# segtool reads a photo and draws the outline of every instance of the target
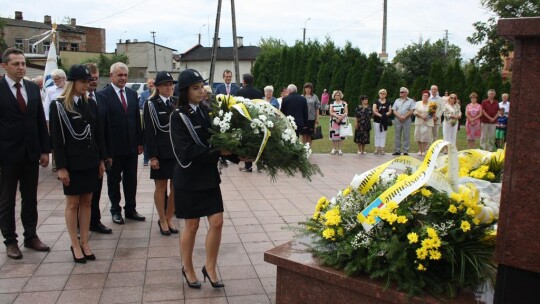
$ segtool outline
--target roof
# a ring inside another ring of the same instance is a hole
[[[206,61],[211,60],[212,51],[212,47],[204,47],[199,44],[190,49],[186,52],[180,55],[180,61]],[[243,46],[238,48],[238,60],[255,60],[261,49],[257,46]],[[217,55],[216,60],[233,60],[233,47],[218,47]]]
[[[32,21],[15,19],[5,18],[0,18],[0,20],[6,21],[6,26],[24,27],[41,29],[48,30],[52,29],[52,25],[47,23]],[[82,26],[76,25],[77,26],[72,26],[68,24],[57,24],[57,32],[64,32],[79,33],[83,34],[86,33],[86,29],[91,27]]]
[[[131,41],[127,42],[117,43],[117,45],[134,44],[148,44],[153,45],[153,43],[148,41],[142,41],[133,42],[135,41]],[[169,47],[158,44],[154,44],[157,46],[164,48],[169,49],[173,51],[177,51],[178,50]]]

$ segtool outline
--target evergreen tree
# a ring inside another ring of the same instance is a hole
[[[310,56],[307,62],[305,81],[306,82],[310,82],[314,85],[314,90],[313,94],[319,94],[318,92],[322,93],[323,88],[319,88],[317,81],[317,76],[319,65],[319,60],[318,62],[319,54],[315,49],[314,51],[312,51]]]
[[[478,96],[478,102],[480,102],[487,97],[487,91],[485,88],[484,82],[478,67],[472,63],[468,68],[468,72],[466,76],[466,92],[467,98],[474,91]]]
[[[290,82],[290,74],[292,70],[292,64],[291,65],[289,61],[289,58],[292,54],[289,47],[284,47],[282,50],[280,57],[280,64],[281,68],[279,82],[279,87],[286,87]]]
[[[491,75],[488,78],[486,87],[489,91],[489,89],[494,89],[496,93],[496,97],[494,97],[498,100],[500,100],[500,96],[502,93],[503,86],[502,79],[500,73],[489,74]]]
[[[430,85],[434,85],[433,84],[438,86],[440,92],[444,92],[447,88],[446,89],[447,86],[444,80],[445,76],[445,71],[444,66],[442,62],[438,60],[437,60],[432,63],[429,74],[428,81]]]
[[[399,87],[404,86],[404,82],[396,67],[392,64],[388,64],[385,68],[381,77],[378,83],[377,88],[385,88],[388,93],[388,99],[395,96],[399,96]],[[409,97],[413,97],[411,90],[409,96]]]
[[[332,80],[331,81],[330,90],[334,91],[335,90],[340,90],[342,91],[344,95],[348,93],[344,91],[345,83],[349,69],[349,67],[347,67],[341,64],[336,64],[334,68]]]
[[[379,80],[378,69],[381,64],[380,61],[375,53],[372,53],[368,58],[367,65],[362,78],[360,89],[360,94],[367,95],[369,99],[374,99],[378,98],[378,93],[379,89],[377,86]]]
[[[306,67],[306,63],[304,55],[304,44],[298,43],[293,47],[294,57],[292,67],[292,71],[290,81],[296,85],[299,89],[299,93],[301,92],[300,88],[304,86],[304,82]]]
[[[360,87],[364,70],[365,62],[359,57],[353,67],[349,72],[347,76],[345,85],[344,92],[347,92],[349,102],[351,105],[348,109],[354,109],[358,103],[358,99],[361,94]]]
[[[413,83],[409,89],[409,95],[411,98],[415,98],[416,100],[420,100],[421,98],[421,92],[425,90],[429,90],[430,88],[429,81],[428,83],[428,78],[425,76],[421,75],[415,79]]]

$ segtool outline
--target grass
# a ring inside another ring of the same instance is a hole
[[[332,142],[328,139],[329,129],[329,116],[319,116],[320,124],[322,128],[323,137],[322,139],[313,141],[312,146],[313,153],[329,153],[332,149]],[[457,142],[457,146],[458,150],[468,149],[465,126],[462,125],[458,131]],[[394,149],[395,128],[393,126],[388,128],[387,133],[385,151],[392,153]],[[353,137],[346,137],[343,143],[343,153],[357,153],[357,145],[354,141]],[[418,152],[418,147],[417,142],[414,141],[414,125],[411,125],[410,134],[410,149],[409,153],[414,153]],[[370,133],[370,143],[367,147],[367,152],[374,152],[374,130],[372,129]],[[354,122],[353,118],[349,118],[349,122],[354,126]],[[442,138],[442,126],[439,128],[440,138]],[[479,143],[477,140],[477,147]]]

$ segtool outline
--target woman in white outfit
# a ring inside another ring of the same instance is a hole
[[[384,149],[386,141],[386,135],[389,122],[389,117],[392,113],[392,109],[390,103],[386,100],[387,92],[384,88],[379,91],[379,99],[373,104],[373,108],[375,143],[375,154],[385,155]]]
[[[456,94],[450,94],[448,101],[444,106],[443,111],[444,118],[443,125],[443,139],[455,145],[456,143],[457,133],[459,121],[461,117],[461,112],[459,104],[457,104],[457,98]]]

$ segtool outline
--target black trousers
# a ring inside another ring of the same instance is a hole
[[[101,217],[101,212],[99,206],[102,188],[103,182],[103,178],[101,178],[100,180],[99,178],[97,190],[93,193],[92,197],[91,206],[91,221],[89,225],[94,226],[100,223]]]
[[[120,202],[121,198],[120,187],[120,182],[122,182],[125,203],[124,210],[127,212],[135,211],[136,205],[137,173],[137,165],[138,157],[137,153],[132,155],[124,156],[117,156],[113,157],[113,164],[110,170],[107,171],[107,177],[108,195],[111,203],[110,214],[120,214],[121,212]]]
[[[36,161],[26,161],[15,164],[0,165],[0,230],[5,240],[5,244],[17,243],[17,237],[15,219],[16,192],[18,183],[20,183],[19,189],[21,196],[21,219],[24,229],[24,237],[25,241],[29,240],[36,236],[36,230],[38,218],[37,205],[37,192],[39,169],[39,163]]]

